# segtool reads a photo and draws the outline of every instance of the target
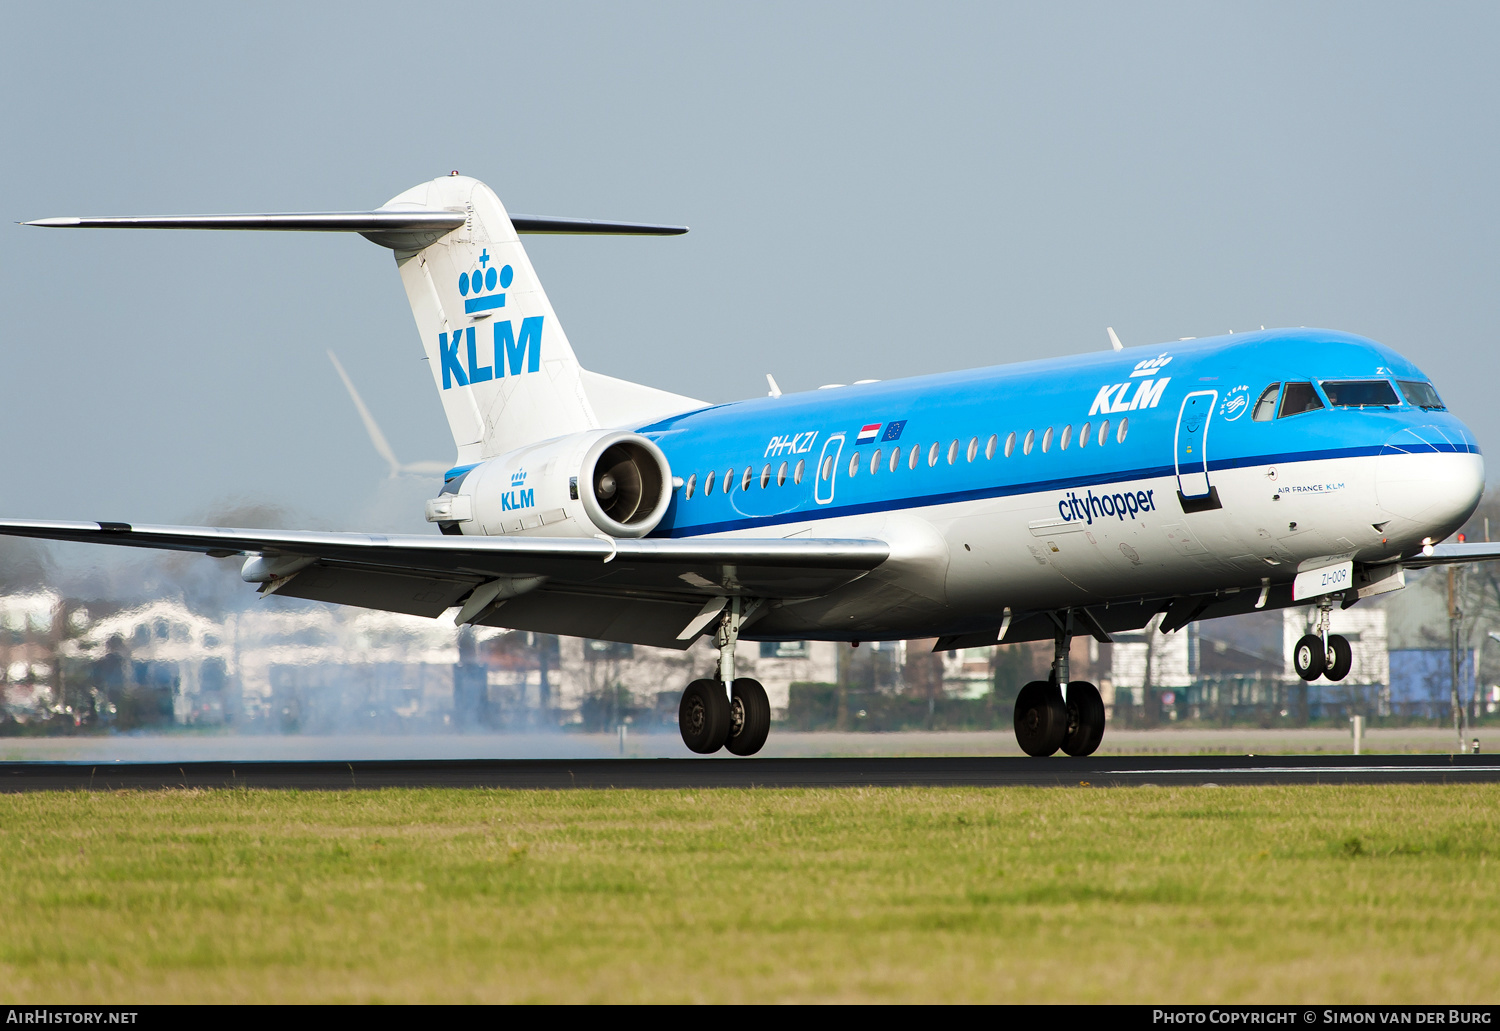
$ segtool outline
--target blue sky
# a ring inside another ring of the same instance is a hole
[[[422,530],[420,504],[436,484],[389,481],[324,353],[336,349],[403,461],[451,458],[453,449],[389,253],[352,236],[46,231],[12,224],[45,215],[365,209],[450,168],[485,179],[516,212],[689,223],[693,233],[677,239],[532,238],[527,246],[582,362],[598,371],[717,401],[761,394],[768,371],[788,390],[1106,348],[1106,324],[1132,345],[1276,325],[1322,325],[1374,336],[1419,362],[1488,451],[1500,444],[1500,408],[1493,404],[1500,66],[1493,58],[1500,8],[1476,4],[627,4],[89,5],[4,3],[8,52],[0,72],[5,147],[0,148],[1,511],[13,516],[195,522],[247,501],[285,508],[293,525]]]

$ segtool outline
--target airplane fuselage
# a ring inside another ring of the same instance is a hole
[[[707,408],[638,428],[664,450],[681,485],[654,536],[768,536],[876,537],[891,543],[893,556],[880,570],[830,595],[782,605],[759,620],[746,636],[860,639],[960,635],[998,626],[1010,614],[1208,594],[1205,615],[1242,608],[1266,586],[1273,606],[1289,603],[1290,583],[1298,571],[1347,561],[1377,566],[1450,534],[1474,509],[1483,486],[1483,463],[1472,433],[1448,411],[1413,404],[1400,384],[1428,382],[1416,366],[1387,347],[1359,337],[1320,329],[1254,333],[828,389]],[[1389,384],[1384,398],[1352,387],[1353,399],[1387,404],[1335,404],[1323,383]],[[1292,405],[1318,406],[1292,414],[1280,394],[1290,388]]]

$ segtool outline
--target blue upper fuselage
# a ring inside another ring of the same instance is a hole
[[[687,413],[640,428],[660,445],[683,484],[653,536],[688,536],[870,512],[1114,483],[1172,474],[1206,456],[1208,470],[1378,453],[1395,435],[1417,426],[1432,450],[1479,452],[1472,434],[1452,414],[1411,403],[1399,383],[1427,380],[1415,365],[1389,348],[1361,337],[1327,329],[1267,331],[1103,352],[742,401]],[[1258,421],[1253,410],[1269,385],[1310,383],[1320,409]],[[1392,406],[1339,407],[1330,402],[1325,381],[1388,381],[1399,403]],[[1188,448],[1178,423],[1209,407],[1201,440]]]

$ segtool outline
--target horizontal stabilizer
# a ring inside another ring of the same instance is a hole
[[[152,216],[57,217],[30,221],[21,224],[41,227],[236,230],[334,232],[358,233],[378,244],[400,250],[416,250],[465,225],[466,212],[415,209],[356,212],[325,212]],[[516,214],[509,219],[519,234],[622,235],[679,236],[689,231],[682,226]]]

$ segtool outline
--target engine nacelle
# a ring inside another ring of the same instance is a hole
[[[598,430],[575,434],[521,448],[481,463],[447,486],[443,495],[427,502],[427,520],[439,523],[445,533],[473,535],[593,536],[600,533],[623,538],[643,537],[657,526],[671,501],[673,482],[668,460],[656,444],[636,433]]]

